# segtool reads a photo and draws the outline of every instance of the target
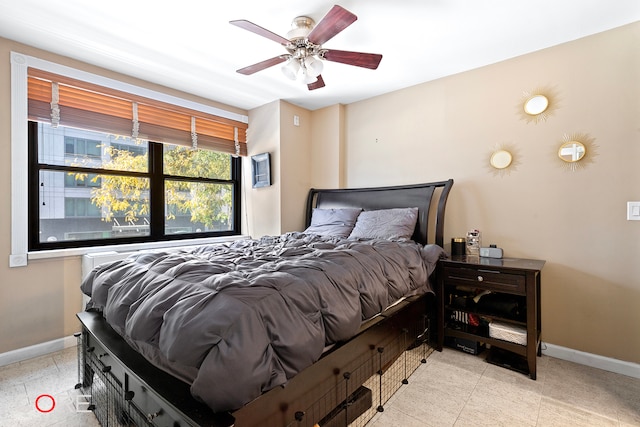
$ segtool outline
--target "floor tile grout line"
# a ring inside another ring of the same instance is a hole
[[[487,365],[482,365],[483,367],[473,388],[469,394],[465,399],[465,401],[457,415],[456,419],[453,424],[452,426],[455,426],[460,418],[461,414],[465,411],[464,410],[467,406],[471,398],[475,392],[478,386],[478,385],[485,374],[487,369]]]
[[[544,372],[544,375],[536,375],[536,381],[542,381],[542,385],[540,388],[538,399],[538,408],[535,426],[540,426],[540,418],[542,407],[542,401],[544,394],[545,389],[547,385],[546,381],[547,379],[547,372]],[[536,360],[536,364],[539,369],[540,367],[539,360]],[[538,359],[542,356],[536,356],[536,359]],[[547,368],[542,368],[545,369]]]

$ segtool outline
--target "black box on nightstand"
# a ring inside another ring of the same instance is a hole
[[[475,355],[479,354],[484,351],[486,347],[485,343],[480,342],[456,337],[446,336],[444,342],[444,344],[450,347],[455,348],[469,354]]]

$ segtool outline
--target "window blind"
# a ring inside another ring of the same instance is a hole
[[[28,116],[30,120],[93,130],[144,139],[157,142],[199,147],[237,155],[247,155],[246,135],[247,124],[226,118],[101,86],[33,68],[28,68]]]

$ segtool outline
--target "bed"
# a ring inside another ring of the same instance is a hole
[[[96,267],[82,282],[82,291],[91,298],[85,311],[78,314],[83,329],[79,337],[79,386],[89,398],[89,406],[104,426],[112,423],[161,426],[194,425],[218,427],[241,426],[344,425],[355,418],[355,406],[373,406],[370,390],[362,385],[374,374],[382,375],[408,349],[422,343],[435,306],[431,284],[437,261],[443,254],[444,211],[453,180],[432,183],[374,188],[310,190],[307,201],[305,231],[172,251],[150,251]]]

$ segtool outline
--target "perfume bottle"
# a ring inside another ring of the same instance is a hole
[[[481,233],[478,229],[474,229],[467,232],[466,241],[466,254],[473,256],[480,256],[481,240]]]

